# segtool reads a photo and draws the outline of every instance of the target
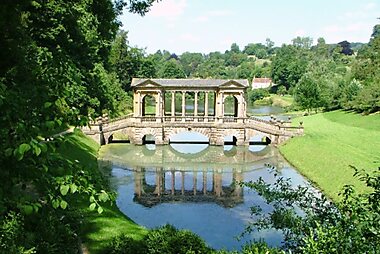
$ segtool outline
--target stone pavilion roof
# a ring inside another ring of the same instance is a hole
[[[189,87],[210,88],[214,88],[219,87],[230,82],[235,83],[237,83],[244,87],[249,87],[249,84],[247,79],[147,79],[133,78],[132,80],[131,87],[135,87],[139,85],[141,85],[145,83],[151,83],[156,84],[160,86],[167,87]]]

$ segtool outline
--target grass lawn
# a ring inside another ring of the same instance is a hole
[[[338,193],[346,183],[354,185],[359,192],[365,192],[365,185],[353,176],[354,171],[349,165],[370,171],[378,168],[380,164],[380,114],[365,116],[349,112],[339,111],[333,112],[323,113],[294,119],[297,124],[300,120],[304,122],[305,134],[303,137],[296,137],[280,147],[281,152],[291,164],[292,164],[304,175],[318,186],[328,196],[334,200],[339,200]]]
[[[260,100],[255,101],[254,104],[257,105],[271,105],[285,108],[291,106],[294,102],[294,98],[290,95],[286,95],[282,96],[275,94],[269,94],[271,95]]]
[[[82,240],[91,254],[101,253],[113,237],[121,233],[123,233],[136,239],[140,239],[147,233],[146,229],[136,224],[119,211],[115,203],[103,206],[104,210],[102,214],[88,210],[89,202],[85,199],[84,199],[77,204],[83,213],[84,217],[82,231]],[[68,134],[65,138],[66,142],[59,150],[68,158],[74,160],[78,160],[81,164],[86,166],[94,180],[99,179],[102,177],[97,165],[97,154],[99,147],[97,143],[79,131],[75,131],[74,133]]]

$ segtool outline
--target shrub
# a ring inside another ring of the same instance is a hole
[[[139,241],[127,236],[124,234],[120,234],[120,235],[113,238],[110,243],[105,252],[111,254],[142,254],[147,253],[146,246],[146,245],[143,241]]]
[[[200,237],[190,231],[184,230],[178,230],[174,227],[170,225],[166,225],[156,229],[150,230],[142,241],[137,241],[123,234],[113,238],[107,249],[107,253],[116,254],[127,254],[131,253],[138,254],[142,253],[153,254],[159,254],[163,253],[168,254],[203,254],[212,253],[212,251]]]

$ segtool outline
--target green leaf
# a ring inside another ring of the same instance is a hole
[[[52,200],[52,205],[54,209],[57,209],[58,208],[60,203],[59,200],[55,199]]]
[[[90,201],[91,203],[95,202],[95,200],[94,196],[90,196],[89,202]]]
[[[27,215],[28,215],[32,214],[34,210],[32,205],[23,205],[21,208],[24,214],[25,213]]]
[[[61,199],[60,206],[62,209],[66,209],[68,204],[66,201],[62,200]]]
[[[52,104],[51,102],[45,102],[44,105],[45,108],[49,108]]]
[[[41,153],[41,151],[40,147],[36,146],[34,148],[34,152],[38,157]]]
[[[96,203],[92,203],[89,205],[89,209],[92,211],[95,209],[96,205]]]
[[[68,185],[61,185],[60,190],[61,194],[64,196],[68,193],[70,186]]]
[[[105,192],[101,192],[103,193],[99,194],[99,200],[103,202],[107,202],[105,201],[109,200],[109,197],[107,193]]]
[[[53,121],[46,121],[46,123],[45,123],[48,129],[53,129],[55,125],[55,122]]]
[[[29,144],[24,143],[20,145],[18,149],[18,152],[22,155],[26,152],[30,150],[30,148],[31,148]]]
[[[100,205],[97,210],[100,215],[103,211],[103,209]]]
[[[74,183],[70,185],[70,187],[71,193],[75,193],[76,192],[78,188],[77,185],[75,185]]]

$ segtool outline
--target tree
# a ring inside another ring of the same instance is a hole
[[[303,37],[297,36],[296,38],[292,39],[292,42],[293,46],[302,48],[306,49],[310,49],[313,43],[313,39],[310,37]]]
[[[347,41],[341,41],[343,42],[339,42],[338,44],[341,48],[341,53],[345,55],[351,55],[353,54],[353,50],[351,48],[351,44]]]
[[[251,43],[244,47],[243,53],[250,55],[255,55],[257,58],[262,59],[267,57],[268,53],[267,51],[268,51],[267,47],[260,43]]]
[[[230,48],[230,52],[233,53],[237,53],[235,54],[240,53],[240,49],[238,45],[236,43],[232,43],[231,47]]]
[[[360,112],[375,112],[380,110],[380,96],[379,92],[380,84],[380,71],[379,73],[380,65],[380,61],[379,57],[380,51],[380,37],[378,31],[380,26],[378,23],[373,30],[372,36],[367,46],[360,50],[357,57],[357,62],[354,64],[353,69],[354,76],[359,83],[362,84],[362,89],[360,89],[353,105],[356,110]]]
[[[124,5],[134,12],[144,13],[153,1],[114,1],[107,0],[87,1],[83,0],[67,1],[60,0],[52,1],[13,1],[7,0],[0,3],[0,48],[0,109],[3,113],[0,119],[1,128],[0,133],[0,176],[2,180],[0,187],[0,253],[36,252],[40,253],[77,252],[78,238],[74,227],[79,225],[79,219],[70,216],[71,202],[78,198],[90,199],[91,207],[102,211],[101,204],[111,198],[107,192],[101,191],[102,185],[87,174],[83,165],[62,156],[56,149],[64,144],[65,139],[57,137],[47,143],[44,139],[70,125],[79,126],[87,124],[89,120],[107,112],[113,113],[118,110],[116,95],[121,91],[119,83],[114,73],[110,72],[108,59],[111,44],[116,34],[119,24],[116,18]],[[14,237],[7,239],[3,238],[3,225],[16,225]]]
[[[186,75],[188,77],[194,76],[194,73],[198,67],[204,60],[203,55],[200,53],[196,53],[184,52],[180,57],[180,62],[182,65]]]
[[[334,204],[321,193],[316,194],[315,190],[300,186],[293,188],[288,179],[278,176],[274,184],[268,184],[261,178],[254,182],[245,183],[246,186],[254,190],[265,199],[267,204],[265,211],[268,211],[268,206],[272,207],[271,212],[263,215],[261,207],[251,207],[255,219],[247,229],[248,233],[254,229],[259,230],[271,228],[283,231],[285,235],[285,244],[283,248],[293,253],[377,253],[380,245],[380,226],[378,222],[380,218],[380,206],[378,201],[380,197],[380,171],[374,171],[372,175],[353,167],[355,171],[354,175],[364,182],[368,188],[368,192],[364,194],[357,194],[351,185],[346,185],[340,194],[342,199]]]
[[[160,78],[185,78],[186,76],[184,71],[182,67],[178,61],[174,59],[169,59],[171,60],[166,61],[158,74]]]
[[[274,81],[274,83],[285,86],[288,89],[295,86],[299,80],[306,71],[307,66],[309,57],[309,53],[306,49],[284,44],[281,48],[278,49],[276,54],[272,62],[272,66],[271,75]]]
[[[295,99],[296,103],[302,107],[303,109],[307,109],[309,111],[313,109],[316,109],[321,106],[321,90],[319,84],[314,76],[309,73],[305,74],[305,76],[304,74],[298,83],[295,88]]]

